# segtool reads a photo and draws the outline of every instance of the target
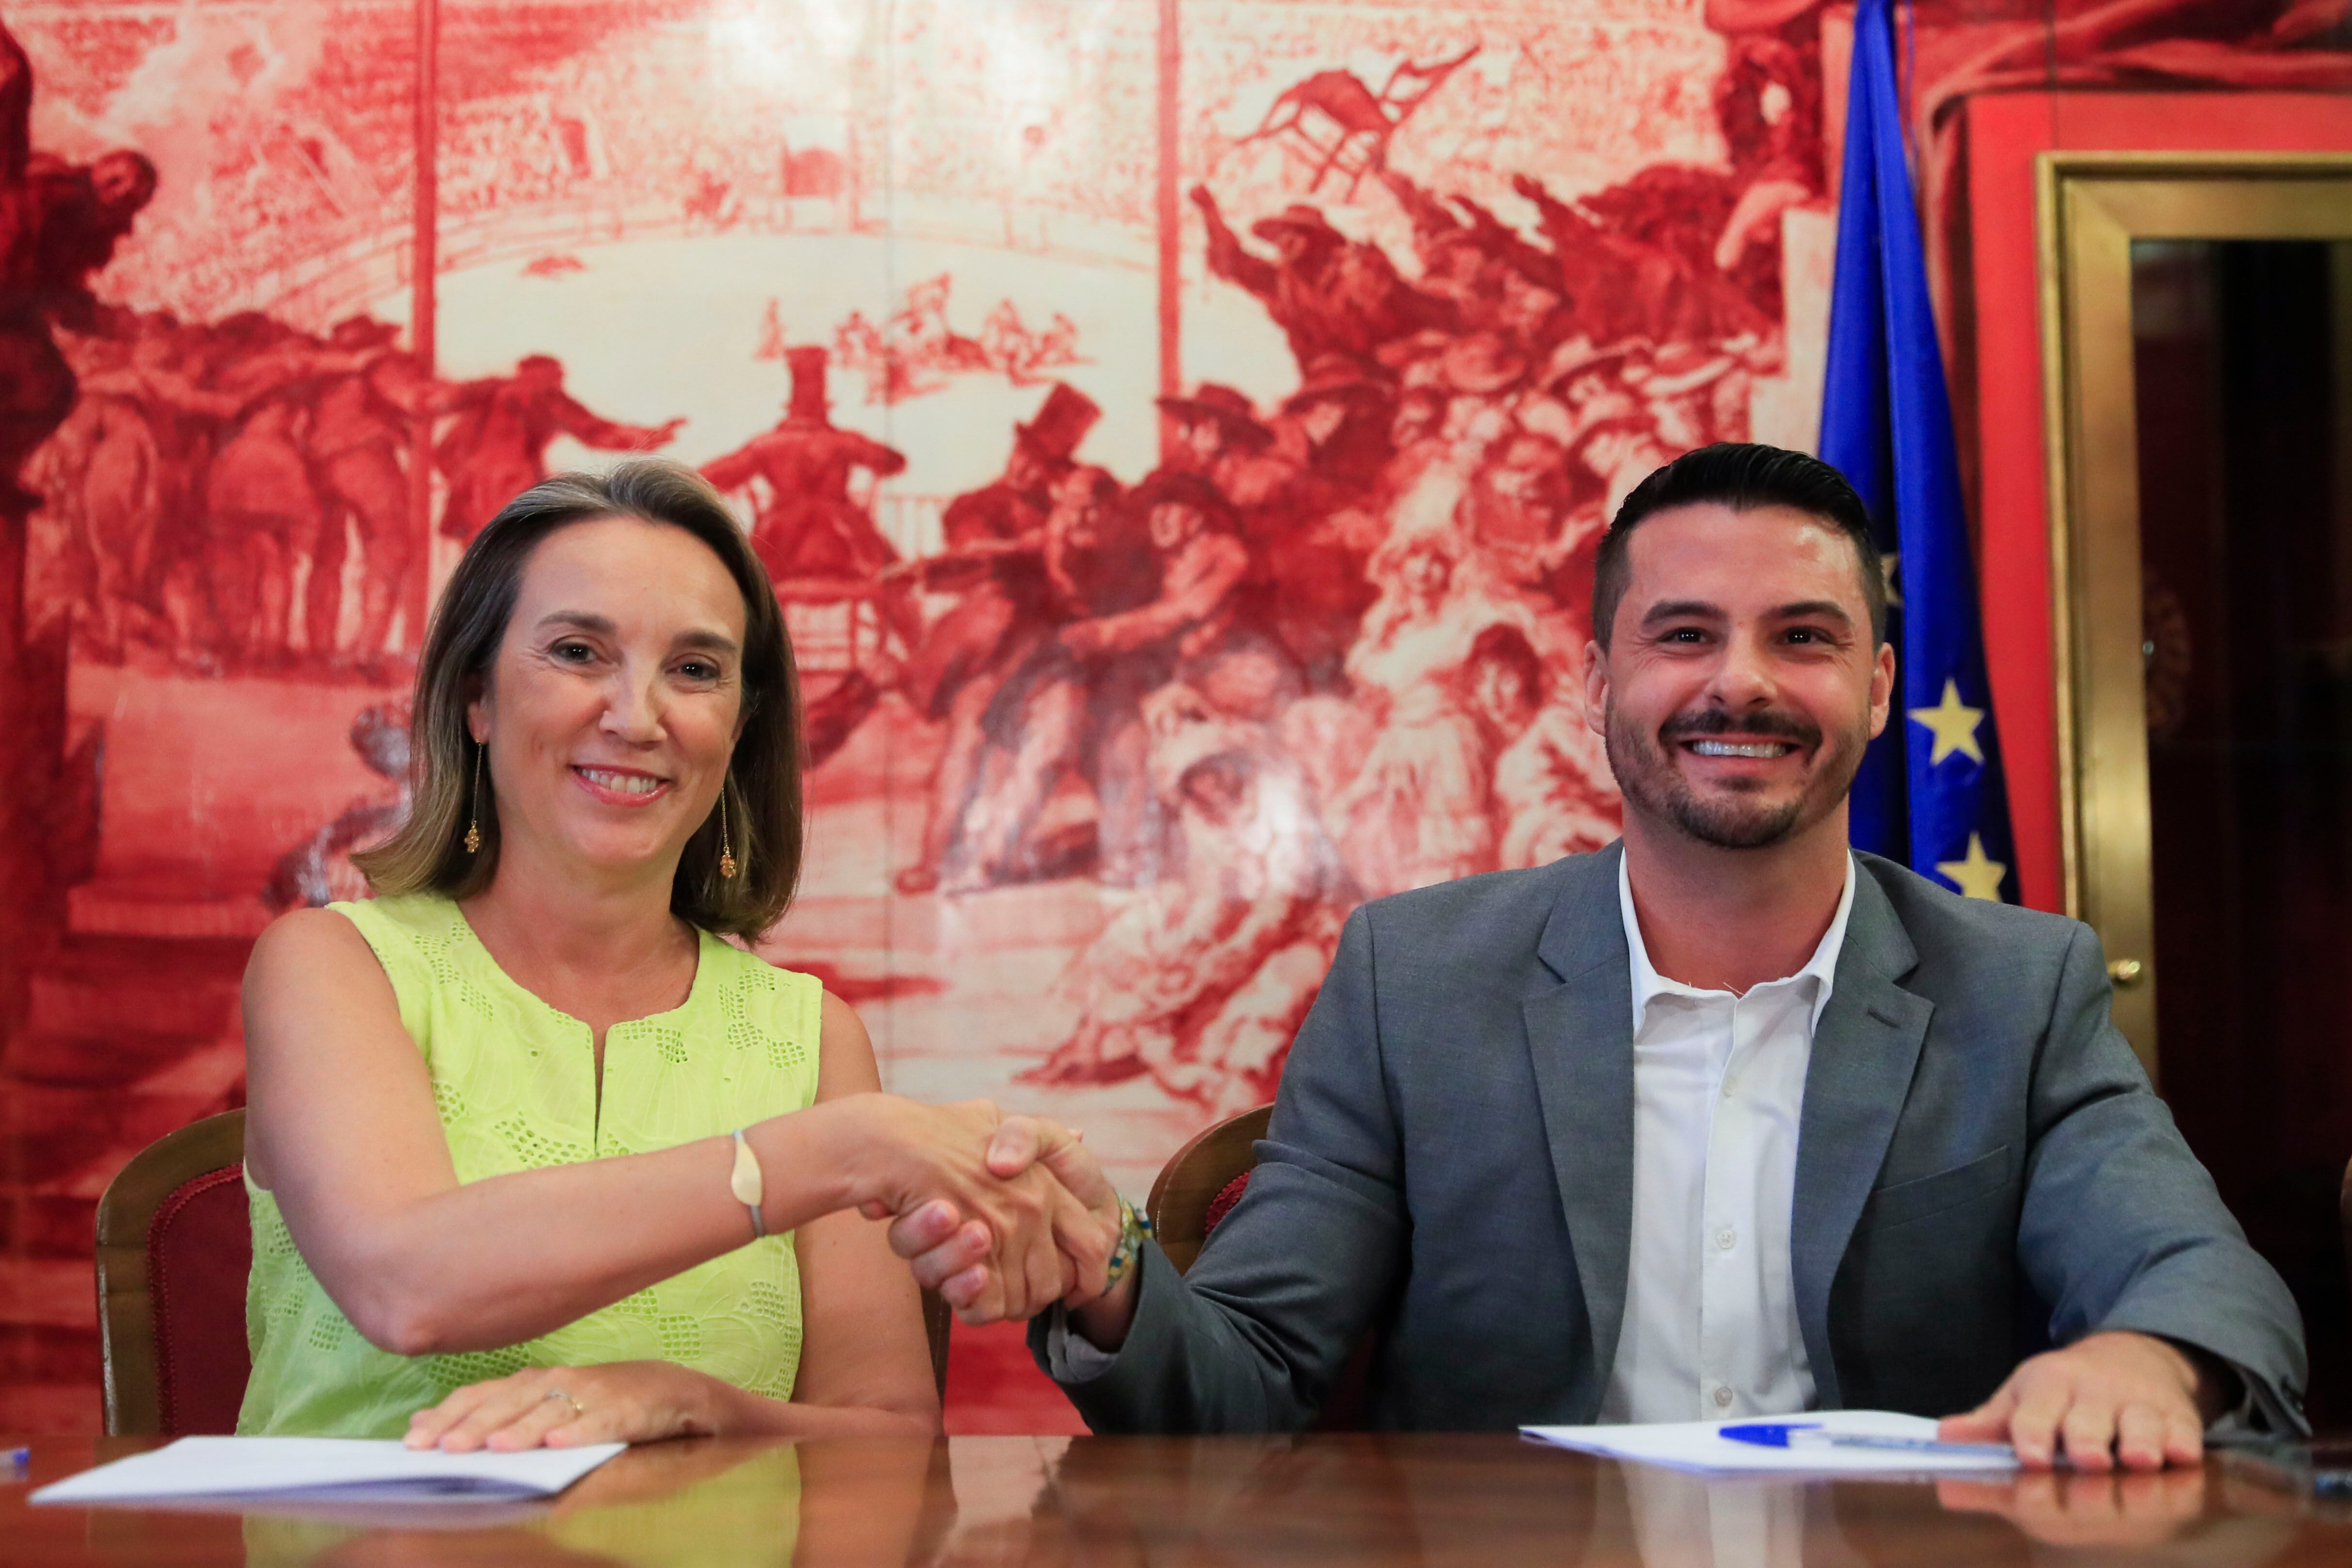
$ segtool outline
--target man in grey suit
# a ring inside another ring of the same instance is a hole
[[[2026,1463],[2146,1468],[2195,1461],[2216,1419],[2297,1431],[2305,1362],[2297,1311],[2276,1274],[2251,1250],[2115,1027],[2098,942],[2077,921],[1958,896],[1889,861],[1849,852],[1847,795],[1866,743],[1888,722],[1895,658],[1885,640],[1884,577],[1861,503],[1836,471],[1801,454],[1728,445],[1690,454],[1657,472],[1626,500],[1599,556],[1586,700],[1625,796],[1623,840],[1601,853],[1402,893],[1359,909],[1291,1054],[1252,1184],[1186,1277],[1149,1244],[1099,1296],[1085,1286],[1032,1328],[1032,1348],[1097,1431],[1286,1430],[1312,1423],[1357,1344],[1369,1339],[1368,1417],[1375,1427],[1461,1429],[1879,1407],[1947,1417],[1948,1436],[2011,1441]],[[952,1302],[971,1301],[989,1267],[986,1232],[936,1208],[902,1218],[893,1241]],[[1017,1118],[998,1137],[1002,1169],[1041,1157],[1106,1226],[1124,1211],[1081,1144],[1053,1125]]]

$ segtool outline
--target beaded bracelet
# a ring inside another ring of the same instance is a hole
[[[1139,1214],[1122,1197],[1119,1204],[1122,1222],[1119,1238],[1111,1254],[1108,1266],[1107,1288],[1118,1285],[1139,1264],[1144,1240],[1153,1234],[1153,1225],[1149,1217]]]

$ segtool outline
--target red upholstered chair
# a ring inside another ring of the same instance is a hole
[[[133,1158],[101,1196],[97,1215],[97,1275],[104,1373],[105,1426],[109,1435],[179,1435],[233,1433],[250,1369],[244,1310],[251,1256],[248,1203],[243,1184],[244,1110],[207,1118],[165,1136]]]
[[[97,1272],[103,1363],[106,1431],[110,1435],[175,1436],[234,1432],[250,1368],[244,1309],[251,1258],[249,1208],[243,1184],[243,1110],[204,1120],[167,1135],[133,1158],[101,1196],[97,1216]],[[940,1297],[922,1292],[926,1333],[938,1389],[944,1397],[951,1313]]]
[[[1158,1241],[1180,1274],[1189,1270],[1213,1232],[1245,1194],[1256,1159],[1255,1143],[1265,1136],[1273,1107],[1267,1104],[1212,1125],[1180,1149],[1156,1177],[1146,1206]],[[1367,1334],[1343,1367],[1316,1425],[1319,1431],[1361,1430],[1365,1384],[1370,1372],[1373,1338]]]

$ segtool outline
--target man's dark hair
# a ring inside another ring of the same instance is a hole
[[[1624,499],[1600,546],[1595,562],[1591,611],[1594,637],[1606,650],[1615,615],[1629,584],[1629,537],[1641,523],[1657,512],[1696,504],[1717,503],[1739,512],[1780,505],[1807,513],[1849,538],[1854,548],[1875,647],[1886,639],[1886,600],[1883,562],[1863,501],[1845,478],[1833,467],[1808,454],[1753,443],[1719,443],[1692,450],[1653,472]]]

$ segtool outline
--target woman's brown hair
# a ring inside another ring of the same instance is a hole
[[[389,840],[352,858],[380,895],[431,891],[463,900],[488,886],[499,862],[499,833],[493,791],[472,796],[477,748],[467,728],[467,707],[482,687],[514,609],[525,564],[539,542],[569,524],[605,517],[630,517],[682,530],[718,554],[741,592],[746,608],[741,725],[722,791],[737,875],[719,876],[720,828],[716,810],[686,845],[672,885],[671,908],[681,919],[710,931],[756,938],[779,921],[793,896],[803,856],[803,710],[787,630],[766,571],[719,493],[694,470],[664,459],[623,462],[606,476],[568,472],[540,482],[508,503],[470,544],[444,591],[428,629],[416,677],[411,727],[412,803],[407,817]],[[469,854],[463,842],[469,824],[480,829],[479,850]]]

